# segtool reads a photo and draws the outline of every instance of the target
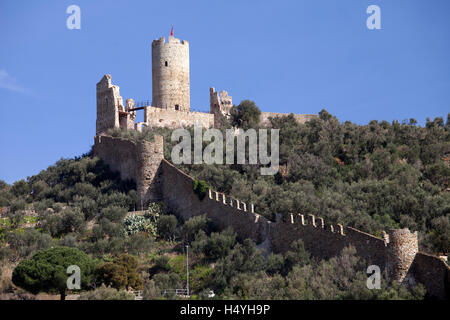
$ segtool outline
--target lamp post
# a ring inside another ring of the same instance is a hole
[[[188,258],[189,260],[188,251],[188,245],[186,245],[186,262],[187,278],[186,288],[187,290],[187,294],[189,297],[189,262]]]

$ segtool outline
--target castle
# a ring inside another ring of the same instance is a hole
[[[97,114],[96,133],[100,134],[111,128],[120,128],[126,130],[142,130],[142,126],[157,127],[167,127],[174,128],[192,126],[196,123],[206,128],[217,127],[220,115],[229,117],[232,106],[232,98],[226,91],[216,92],[214,88],[210,88],[210,113],[190,111],[189,47],[189,43],[185,39],[181,41],[170,35],[167,42],[164,37],[153,41],[152,46],[152,103],[145,102],[136,107],[134,99],[127,99],[124,106],[118,86],[112,84],[110,75],[105,75],[97,85]],[[278,117],[288,115],[281,113],[262,112],[260,118],[262,124],[268,123],[270,117]],[[294,114],[295,118],[300,124],[318,116],[313,114]],[[144,110],[144,122],[135,123],[136,110]]]
[[[94,141],[93,154],[100,157],[114,170],[119,172],[122,179],[133,179],[136,183],[138,195],[143,208],[149,201],[163,201],[170,211],[188,220],[192,216],[205,214],[220,228],[232,227],[241,239],[251,238],[261,247],[274,252],[286,252],[294,240],[301,239],[312,256],[324,259],[338,255],[344,247],[351,245],[355,247],[358,255],[366,260],[368,265],[376,265],[389,275],[390,279],[411,284],[422,283],[431,295],[443,299],[450,297],[450,269],[445,262],[437,257],[419,252],[417,232],[411,233],[408,229],[390,230],[380,238],[347,226],[326,224],[323,218],[302,214],[291,214],[288,221],[283,221],[278,214],[275,222],[270,221],[257,213],[257,206],[243,202],[213,190],[209,190],[205,199],[200,200],[193,190],[194,179],[164,159],[164,142],[162,136],[155,136],[153,141],[144,141],[134,142],[126,139],[109,136],[107,130],[113,128],[120,128],[124,130],[142,130],[143,126],[179,128],[200,123],[204,128],[217,127],[220,116],[229,117],[233,98],[224,91],[217,93],[214,88],[210,88],[210,113],[190,112],[189,53],[189,43],[170,36],[167,43],[163,37],[152,42],[152,82],[153,100],[151,105],[136,106],[133,99],[126,99],[125,106],[119,92],[119,87],[112,84],[110,75],[105,75],[97,85],[97,111],[96,134]],[[270,117],[286,116],[288,114],[268,113],[262,112],[260,119],[261,124],[269,121]],[[303,123],[317,115],[293,115],[298,122]],[[144,123],[135,123],[137,110],[144,110]]]

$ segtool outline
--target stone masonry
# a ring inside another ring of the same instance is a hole
[[[140,130],[144,127],[163,127],[176,128],[197,125],[207,128],[219,126],[220,115],[230,119],[230,113],[233,106],[232,98],[226,91],[216,92],[214,88],[210,88],[210,112],[190,112],[189,42],[169,36],[167,40],[163,37],[152,42],[152,104],[138,107],[144,110],[144,122],[135,124],[136,114],[134,99],[127,99],[125,108],[123,104],[123,100],[119,92],[119,87],[111,84],[111,75],[105,75],[97,85],[97,124],[96,133],[101,134],[112,128],[121,128],[125,130]],[[289,115],[280,113],[262,112],[260,119],[261,125],[268,125],[271,117],[279,117]],[[295,114],[295,118],[300,124],[317,117],[317,115]]]
[[[152,42],[152,63],[153,97],[152,106],[144,106],[144,123],[135,124],[136,110],[133,99],[127,99],[125,108],[117,86],[111,84],[111,75],[105,75],[97,85],[97,111],[96,134],[94,141],[93,154],[99,157],[109,165],[111,169],[120,173],[122,179],[130,179],[136,182],[140,209],[145,208],[150,201],[163,201],[172,212],[186,219],[198,215],[206,214],[220,228],[232,227],[241,239],[250,238],[262,247],[275,252],[286,252],[294,240],[301,239],[312,256],[322,259],[330,258],[339,254],[343,248],[350,245],[355,247],[357,254],[371,264],[375,264],[387,272],[392,280],[413,284],[417,282],[422,283],[431,295],[444,299],[450,297],[449,288],[450,268],[440,258],[418,252],[417,232],[411,233],[408,229],[390,230],[382,239],[350,227],[339,225],[329,225],[322,218],[306,214],[291,214],[288,221],[282,221],[278,215],[276,222],[271,222],[255,212],[255,206],[209,189],[207,197],[201,201],[193,191],[194,179],[175,167],[164,159],[164,144],[161,136],[155,136],[153,142],[145,141],[133,142],[125,139],[112,137],[107,134],[107,129],[118,128],[125,130],[140,130],[142,126],[178,128],[198,123],[205,127],[217,126],[218,115],[229,117],[233,99],[226,91],[216,92],[214,88],[210,88],[210,113],[190,112],[189,55],[189,43],[170,36],[167,43],[163,37]],[[262,112],[260,124],[266,125],[271,117],[287,116],[287,114]],[[318,116],[295,114],[295,118],[300,124]]]
[[[170,35],[167,43],[164,37],[153,41],[152,46],[152,68],[153,106],[161,108],[184,111],[190,111],[190,90],[189,67],[189,43],[184,40],[181,41]]]
[[[422,283],[430,294],[442,299],[449,297],[449,282],[450,270],[446,263],[437,257],[418,252],[417,232],[411,233],[408,229],[390,230],[382,239],[356,229],[338,224],[334,225],[327,224],[324,219],[313,215],[291,214],[287,222],[279,218],[273,223],[255,212],[255,206],[209,189],[206,199],[200,200],[193,190],[194,179],[175,167],[163,158],[163,137],[155,136],[154,142],[143,142],[135,143],[125,139],[105,135],[95,136],[94,154],[104,160],[114,170],[119,171],[123,179],[133,179],[136,183],[142,209],[151,201],[163,201],[169,210],[185,219],[198,215],[206,214],[219,228],[233,227],[240,239],[251,238],[259,245],[276,252],[286,252],[294,240],[301,239],[312,256],[321,259],[327,259],[338,255],[342,249],[350,245],[355,247],[358,255],[366,260],[369,265],[374,264],[387,272],[391,280],[411,284]]]

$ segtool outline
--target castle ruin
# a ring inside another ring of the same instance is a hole
[[[233,107],[232,98],[226,91],[216,92],[214,87],[210,88],[210,112],[199,112],[190,110],[189,42],[185,40],[180,40],[171,35],[166,43],[165,37],[152,41],[152,100],[151,105],[135,106],[134,99],[126,99],[125,107],[118,86],[112,84],[110,75],[105,75],[97,85],[97,118],[96,133],[101,134],[112,128],[120,128],[124,130],[142,130],[142,126],[155,127],[164,127],[175,128],[192,126],[196,124],[206,128],[217,127],[220,115],[230,117],[231,108]],[[269,117],[279,117],[289,115],[281,113],[262,112],[260,118],[261,124],[269,124]],[[300,124],[318,116],[314,114],[295,114],[294,117]],[[135,123],[136,110],[144,110],[144,122]]]
[[[419,252],[417,232],[411,233],[408,229],[390,230],[380,238],[347,226],[327,224],[323,218],[301,213],[291,214],[288,221],[283,221],[278,214],[275,222],[270,221],[257,213],[257,205],[247,203],[212,190],[208,190],[207,198],[200,200],[193,190],[194,179],[164,159],[164,143],[161,136],[155,136],[153,142],[146,141],[134,142],[121,138],[109,136],[106,130],[119,127],[123,130],[142,130],[142,126],[176,128],[201,124],[204,128],[216,127],[220,116],[229,117],[233,99],[226,91],[216,92],[214,88],[210,88],[210,113],[190,111],[189,59],[189,43],[170,36],[167,43],[164,37],[154,41],[152,45],[152,82],[153,98],[152,105],[136,107],[133,99],[126,99],[125,107],[118,86],[112,84],[110,75],[105,75],[97,85],[97,118],[93,154],[98,156],[114,170],[119,172],[122,179],[131,179],[136,182],[138,194],[142,207],[152,201],[163,201],[172,212],[186,219],[194,216],[206,214],[219,228],[232,227],[240,239],[251,238],[259,245],[273,252],[286,252],[294,240],[301,239],[311,256],[326,260],[337,255],[348,245],[354,246],[359,256],[367,261],[368,265],[376,265],[389,275],[390,280],[411,284],[422,283],[431,295],[443,299],[450,297],[450,269],[445,262],[437,257]],[[268,113],[262,112],[260,122],[264,124],[271,117],[285,116],[288,114]],[[298,122],[303,123],[318,115],[293,115]],[[144,123],[135,123],[136,110],[144,110]]]

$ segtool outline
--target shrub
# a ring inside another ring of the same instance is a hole
[[[132,287],[134,289],[142,289],[142,281],[137,273],[137,267],[138,263],[136,258],[130,255],[126,254],[122,254],[111,262],[106,262],[98,266],[95,271],[97,283],[98,282],[117,289],[120,289]]]
[[[178,222],[175,216],[173,215],[164,215],[159,218],[159,219],[157,223],[157,232],[160,237],[166,240],[173,241],[175,238],[175,233],[177,226]]]
[[[94,290],[81,293],[78,300],[135,300],[134,294],[123,290],[118,290],[114,288],[108,287],[103,284],[100,287]]]
[[[127,217],[123,220],[124,225],[124,229],[126,234],[128,235],[132,235],[143,232],[147,232],[153,236],[157,236],[157,229],[155,223],[143,216],[139,215],[131,215]]]
[[[201,201],[202,200],[205,198],[207,191],[208,187],[209,188],[207,183],[203,180],[194,180],[193,184],[193,188],[195,195],[196,193],[198,197]]]

